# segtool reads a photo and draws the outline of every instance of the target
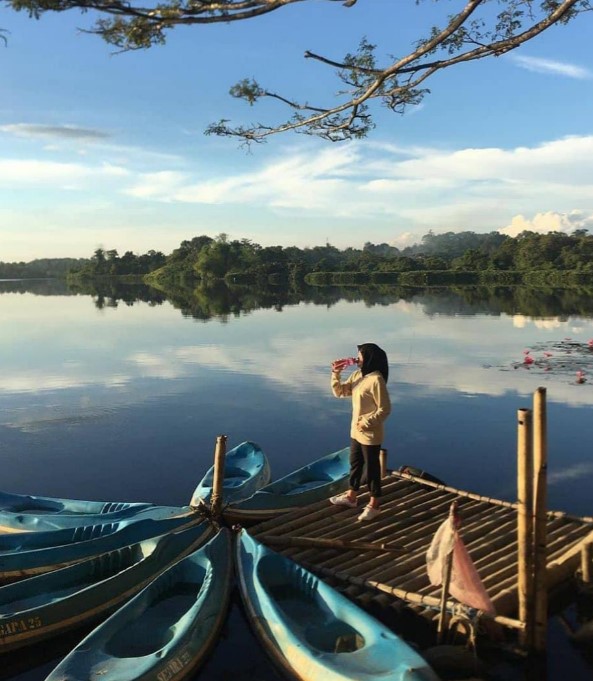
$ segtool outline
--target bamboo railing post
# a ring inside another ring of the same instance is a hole
[[[382,448],[379,453],[380,467],[381,474],[381,478],[385,478],[387,474],[387,458],[388,450]]]
[[[546,645],[548,612],[547,572],[547,436],[546,388],[540,387],[534,392],[533,409],[533,514],[534,524],[533,529],[534,541],[533,547],[534,597],[534,619],[533,642],[534,649],[539,652],[544,652]]]
[[[584,584],[590,584],[592,581],[592,571],[591,567],[592,553],[593,543],[585,543],[581,550],[581,578]]]
[[[453,565],[454,551],[454,544],[446,558],[442,583],[442,588],[440,604],[440,610],[437,631],[437,644],[442,644],[447,621],[447,600],[451,579]],[[455,526],[455,519],[457,508],[457,501],[453,501],[450,506],[449,517],[450,522]]]
[[[518,468],[518,503],[517,512],[518,566],[518,610],[519,620],[525,623],[525,628],[521,636],[521,643],[528,648],[532,647],[533,615],[533,531],[532,513],[533,501],[532,428],[532,412],[528,409],[518,409],[518,438],[517,442]]]
[[[223,497],[224,466],[225,462],[227,435],[221,435],[217,436],[214,458],[213,482],[211,500],[211,513],[214,518],[219,517],[222,507]]]

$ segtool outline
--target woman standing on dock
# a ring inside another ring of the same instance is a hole
[[[365,467],[370,496],[369,503],[358,517],[359,521],[370,521],[380,513],[381,482],[380,451],[384,434],[383,423],[390,413],[391,405],[386,385],[388,378],[388,362],[386,353],[374,343],[366,343],[358,346],[357,369],[342,383],[340,379],[342,370],[352,362],[348,360],[337,360],[332,363],[331,388],[335,398],[352,397],[352,408],[349,491],[330,498],[331,504],[357,507],[357,496],[362,480]]]

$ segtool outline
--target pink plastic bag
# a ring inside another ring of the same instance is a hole
[[[434,536],[426,555],[428,577],[432,586],[438,586],[442,584],[448,555],[453,551],[452,573],[449,588],[450,595],[460,602],[495,616],[495,609],[484,587],[473,562],[454,525],[453,521],[450,517],[440,525]]]

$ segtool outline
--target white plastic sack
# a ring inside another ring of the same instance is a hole
[[[444,573],[448,555],[453,551],[453,560],[451,578],[449,588],[449,594],[462,603],[495,616],[495,610],[468,552],[450,516],[438,529],[434,536],[426,555],[428,577],[432,586],[438,586],[443,583]]]

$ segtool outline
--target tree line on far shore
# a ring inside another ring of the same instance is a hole
[[[330,244],[308,248],[273,246],[264,247],[248,239],[232,240],[224,233],[214,237],[203,235],[184,241],[168,257],[154,250],[138,257],[128,252],[120,258],[115,251],[97,250],[88,264],[72,272],[78,277],[91,277],[101,275],[147,275],[146,280],[153,283],[187,285],[197,282],[224,279],[230,283],[243,283],[295,281],[307,279],[321,283],[320,273],[369,274],[373,273],[452,272],[483,272],[574,271],[593,276],[593,237],[585,230],[576,230],[571,234],[552,232],[545,234],[526,231],[514,238],[495,232],[480,234],[470,231],[439,234],[429,231],[419,243],[401,250],[386,243],[365,243],[362,249],[352,248],[340,249]]]
[[[44,258],[26,262],[0,262],[0,279],[10,280],[25,279],[39,279],[64,278],[70,270],[80,268],[89,262],[89,258]]]
[[[389,280],[414,283],[438,283],[435,273],[450,273],[443,278],[463,283],[463,273],[500,274],[501,283],[516,283],[512,273],[543,272],[572,272],[587,277],[593,277],[593,235],[582,229],[569,234],[558,232],[543,234],[526,231],[513,238],[496,232],[480,234],[471,231],[436,234],[430,230],[417,244],[401,249],[386,243],[376,244],[368,242],[361,248],[340,249],[330,244],[307,248],[275,246],[262,246],[248,239],[232,240],[224,233],[214,237],[203,235],[184,241],[169,255],[153,250],[139,256],[129,251],[121,257],[116,250],[96,249],[91,259],[36,260],[31,263],[0,263],[0,278],[68,275],[70,279],[80,280],[115,276],[144,279],[150,283],[165,286],[192,286],[197,283],[224,279],[229,283],[239,284],[308,281],[312,283],[359,283],[374,279],[385,284]],[[434,273],[430,282],[427,273]]]

